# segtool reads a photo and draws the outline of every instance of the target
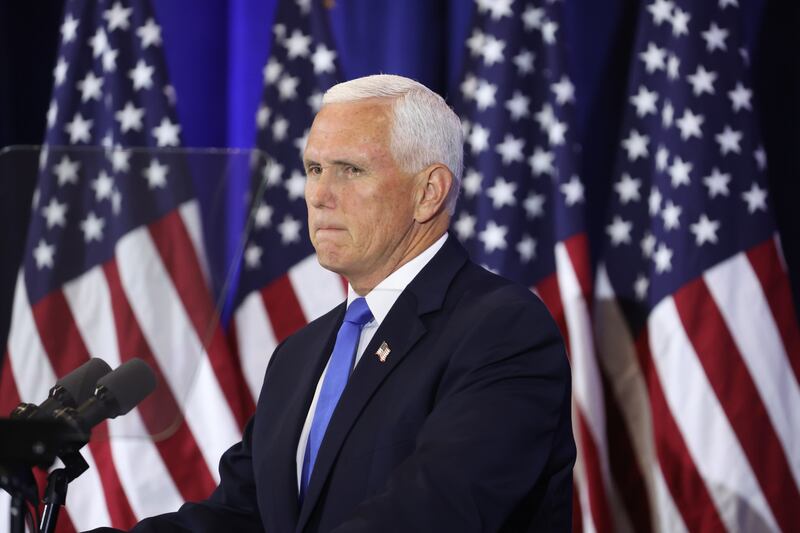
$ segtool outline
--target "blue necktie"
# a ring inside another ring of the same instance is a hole
[[[300,494],[300,502],[304,498],[322,440],[334,410],[345,387],[353,367],[362,327],[371,320],[373,316],[364,298],[357,298],[351,303],[346,312],[343,323],[339,329],[315,410],[305,453],[301,479]]]

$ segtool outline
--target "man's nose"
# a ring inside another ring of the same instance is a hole
[[[332,207],[335,205],[335,192],[333,184],[332,174],[328,169],[323,169],[317,176],[309,176],[306,181],[305,194],[307,203],[315,208]]]

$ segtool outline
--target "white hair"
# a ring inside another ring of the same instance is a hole
[[[435,163],[445,164],[453,176],[453,183],[446,200],[446,207],[451,215],[454,211],[459,192],[463,168],[463,130],[459,119],[443,98],[423,85],[411,79],[395,75],[372,75],[340,83],[330,88],[323,96],[322,104],[353,102],[374,98],[392,98],[392,124],[390,132],[390,150],[396,162],[405,172],[416,173]]]

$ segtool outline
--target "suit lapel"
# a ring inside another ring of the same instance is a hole
[[[262,479],[265,483],[260,489],[266,501],[270,502],[270,510],[263,515],[275,525],[277,531],[290,531],[295,529],[299,513],[298,490],[296,464],[296,454],[299,438],[319,379],[332,349],[336,333],[344,315],[345,305],[341,305],[320,319],[319,329],[306,337],[304,345],[289,355],[295,358],[294,364],[302,366],[290,373],[300,377],[296,383],[277,385],[289,387],[291,392],[282,398],[279,406],[271,405],[270,410],[285,409],[285,415],[279,418],[284,421],[279,428],[269,428],[276,436],[264,462]]]
[[[386,378],[402,361],[427,330],[419,316],[441,308],[447,289],[456,273],[466,261],[466,253],[454,237],[450,236],[444,246],[399,297],[364,352],[349,381],[332,416],[319,450],[307,493],[300,511],[297,531],[303,530],[318,499],[346,437],[353,425],[375,391]],[[392,351],[384,362],[380,362],[376,352],[384,341]]]

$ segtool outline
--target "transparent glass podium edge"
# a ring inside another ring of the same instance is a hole
[[[12,386],[0,391],[0,405],[22,402],[41,404],[56,381],[92,357],[103,358],[113,369],[136,356],[152,367],[157,377],[156,390],[129,413],[94,427],[92,439],[152,439],[158,441],[206,432],[238,432],[245,412],[255,403],[251,389],[242,384],[242,367],[227,328],[234,308],[241,302],[240,276],[244,254],[256,226],[264,223],[257,216],[279,167],[261,150],[230,149],[40,146],[13,146],[0,150],[0,187],[7,192],[26,188],[5,186],[13,179],[36,183],[27,220],[17,216],[19,225],[7,230],[26,234],[23,256],[18,271],[5,356],[9,358],[0,369],[11,373]],[[305,209],[299,197],[298,216]]]

